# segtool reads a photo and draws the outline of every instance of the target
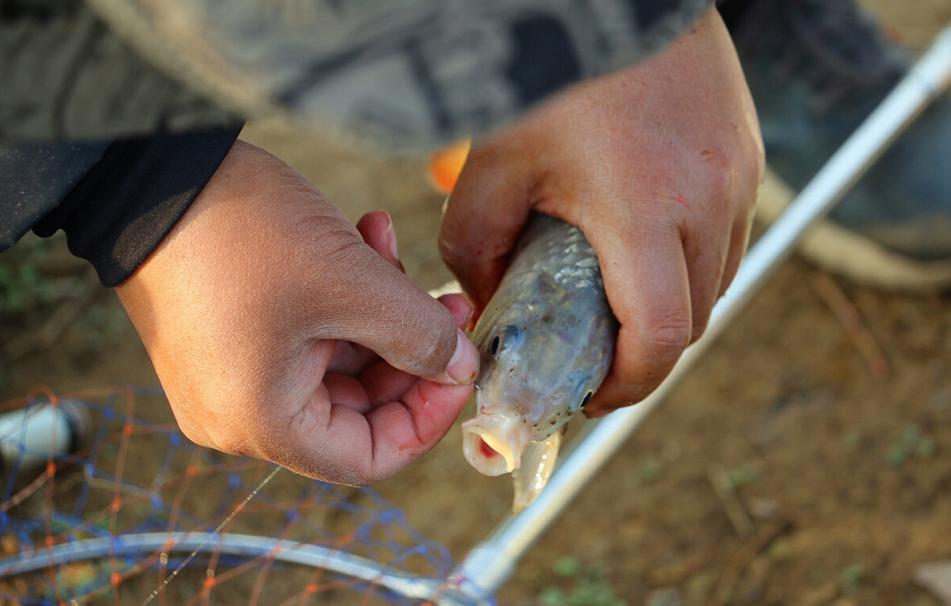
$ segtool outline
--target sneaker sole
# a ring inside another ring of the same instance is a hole
[[[826,270],[860,283],[888,290],[919,292],[933,292],[951,287],[951,261],[918,261],[887,249],[873,241],[841,227],[827,220],[822,220],[805,235],[797,247],[797,252],[805,258]],[[778,176],[767,169],[766,177],[760,187],[755,215],[756,220],[768,225],[777,220],[795,196],[795,192]]]

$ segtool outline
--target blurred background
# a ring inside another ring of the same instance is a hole
[[[498,597],[501,604],[589,605],[638,604],[661,606],[704,604],[901,604],[933,606],[945,603],[915,580],[924,565],[951,557],[951,296],[893,294],[853,285],[795,258],[784,265],[697,368],[555,524]],[[93,270],[69,255],[60,236],[44,240],[30,236],[0,258],[0,401],[20,396],[41,383],[62,394],[112,385],[158,385],[147,357],[114,294],[98,285]],[[433,288],[450,279],[435,246],[442,200],[427,184],[425,157],[392,157],[259,123],[248,125],[241,137],[274,153],[304,173],[354,220],[367,211],[383,207],[393,215],[405,269],[423,288]],[[463,461],[459,431],[453,431],[430,456],[378,488],[425,537],[446,546],[457,560],[510,511],[510,482],[481,476]],[[908,47],[921,50],[951,17],[949,0],[864,1]],[[170,421],[167,408],[151,412]],[[278,482],[297,482],[287,473]]]

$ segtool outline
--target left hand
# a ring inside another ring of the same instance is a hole
[[[442,255],[480,311],[486,305],[504,273],[508,257],[532,208],[579,226],[598,253],[608,301],[620,325],[615,357],[610,374],[585,410],[592,417],[643,399],[666,377],[684,348],[702,334],[713,306],[735,274],[746,247],[757,187],[763,171],[763,150],[754,109],[733,46],[718,14],[713,8],[695,27],[660,53],[627,71],[578,86],[547,104],[511,128],[473,146],[446,209],[440,240]]]
[[[361,485],[386,479],[430,450],[447,432],[465,404],[478,369],[478,353],[458,327],[466,322],[472,309],[461,295],[448,295],[437,301],[422,291],[401,271],[392,223],[385,212],[368,213],[354,226],[304,177],[265,151],[239,141],[165,239],[117,291],[142,339],[182,432],[195,443],[230,453],[270,460],[300,474],[331,482]]]

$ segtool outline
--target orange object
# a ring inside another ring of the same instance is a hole
[[[465,163],[470,147],[471,139],[466,139],[436,151],[429,157],[429,176],[434,187],[442,193],[448,194],[452,192]]]

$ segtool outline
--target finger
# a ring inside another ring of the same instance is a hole
[[[331,404],[325,390],[321,397],[320,393],[293,416],[293,422],[282,427],[274,424],[262,429],[262,433],[270,434],[259,440],[265,445],[261,456],[296,473],[329,482],[352,485],[366,485],[377,480],[373,473],[372,455],[373,451],[373,439],[369,423],[365,415],[347,406]]]
[[[720,294],[720,286],[727,261],[730,242],[728,229],[716,229],[708,224],[705,229],[695,229],[690,231],[690,235],[684,244],[684,253],[686,258],[690,288],[691,330],[690,343],[696,341],[703,333],[708,323],[712,308]]]
[[[731,230],[728,256],[724,268],[723,275],[719,288],[718,297],[723,295],[732,282],[736,275],[747,250],[752,226],[751,213],[738,217],[735,221]]]
[[[348,340],[368,348],[395,366],[411,374],[448,384],[466,384],[472,382],[478,369],[479,357],[475,347],[456,325],[454,318],[448,309],[420,289],[402,273],[384,260],[365,243],[347,244],[337,255],[334,290],[308,301],[310,307],[305,311],[321,321],[313,327],[316,338]]]
[[[479,367],[479,355],[473,344],[457,326],[451,311],[419,288],[404,274],[387,262],[363,241],[357,243],[341,237],[336,251],[329,254],[334,281],[333,288],[307,300],[308,306],[302,311],[321,321],[312,328],[317,339],[337,339],[351,341],[371,350],[395,367],[414,375],[446,384],[470,384],[474,379]],[[450,303],[455,309],[464,306],[463,299],[453,298]]]
[[[589,237],[601,260],[605,290],[612,310],[620,323],[614,360],[609,375],[584,411],[589,417],[600,416],[620,406],[639,401],[652,391],[669,372],[688,343],[691,333],[690,290],[687,267],[679,230],[674,224],[650,228],[618,222],[613,229],[605,228]]]
[[[365,415],[350,407],[338,404],[330,405],[326,389],[308,402],[292,416],[292,422],[283,424],[270,421],[261,431],[269,434],[258,439],[264,445],[262,456],[297,473],[331,482],[355,485],[364,485],[383,480],[432,448],[451,426],[462,409],[472,386],[447,386],[425,381],[417,381],[416,385],[408,390],[401,401],[390,402]]]
[[[451,427],[462,410],[471,391],[471,386],[452,387],[421,380],[410,387],[399,402],[392,402],[378,408],[368,415],[373,434],[374,452],[374,474],[378,477],[388,477],[433,447]]]
[[[731,230],[728,257],[724,270],[724,275],[719,290],[721,296],[733,281],[746,252],[749,243],[757,199],[763,171],[762,143],[758,138],[753,141],[759,145],[756,151],[756,156],[759,167],[759,171],[750,175],[746,182],[741,182],[738,201],[741,210],[734,221]]]
[[[451,293],[440,296],[437,300],[445,307],[449,310],[458,328],[465,328],[471,319],[473,314],[473,306],[465,295],[457,293]]]
[[[518,158],[497,156],[485,148],[477,147],[471,151],[454,190],[447,203],[439,237],[440,251],[449,269],[455,274],[466,293],[470,295],[477,309],[482,310],[499,282],[507,265],[509,255],[529,215],[532,183],[529,170],[520,167],[522,161]]]
[[[399,259],[397,241],[392,219],[385,210],[376,210],[363,215],[356,226],[365,242],[390,264],[405,273],[405,269]]]
[[[328,372],[324,377],[323,383],[326,388],[330,402],[334,405],[342,405],[364,414],[370,411],[372,407],[370,400],[361,382],[351,376],[336,374]]]
[[[383,404],[400,399],[405,392],[419,379],[415,376],[411,375],[392,366],[383,360],[371,365],[361,373],[358,378],[372,407],[377,407]]]
[[[351,375],[356,375],[363,371],[368,365],[375,361],[379,360],[379,356],[375,353],[367,348],[357,344],[346,341],[338,341],[332,341],[335,345],[333,355],[327,368],[327,372]]]
[[[335,341],[334,354],[327,369],[328,372],[351,375],[358,375],[371,364],[379,360],[379,356],[371,350],[357,344],[345,341]],[[437,300],[449,310],[458,327],[464,328],[470,320],[473,311],[472,306],[464,295],[458,294],[449,294],[441,297]]]
[[[398,400],[418,378],[393,367],[384,361],[371,365],[362,372],[359,379],[373,407],[392,401]],[[438,298],[439,302],[447,308],[453,316],[457,326],[462,327],[468,322],[472,314],[472,306],[463,295],[455,294],[449,294]]]
[[[326,371],[334,351],[334,344],[329,341],[318,341],[313,347],[308,364],[308,372],[322,378],[314,393],[296,406],[288,408],[280,405],[283,400],[279,398],[272,407],[257,414],[257,422],[249,423],[252,440],[257,446],[254,456],[267,459],[302,475],[336,483],[363,484],[373,481],[369,456],[372,451],[372,440],[369,425],[360,405],[359,387]]]

